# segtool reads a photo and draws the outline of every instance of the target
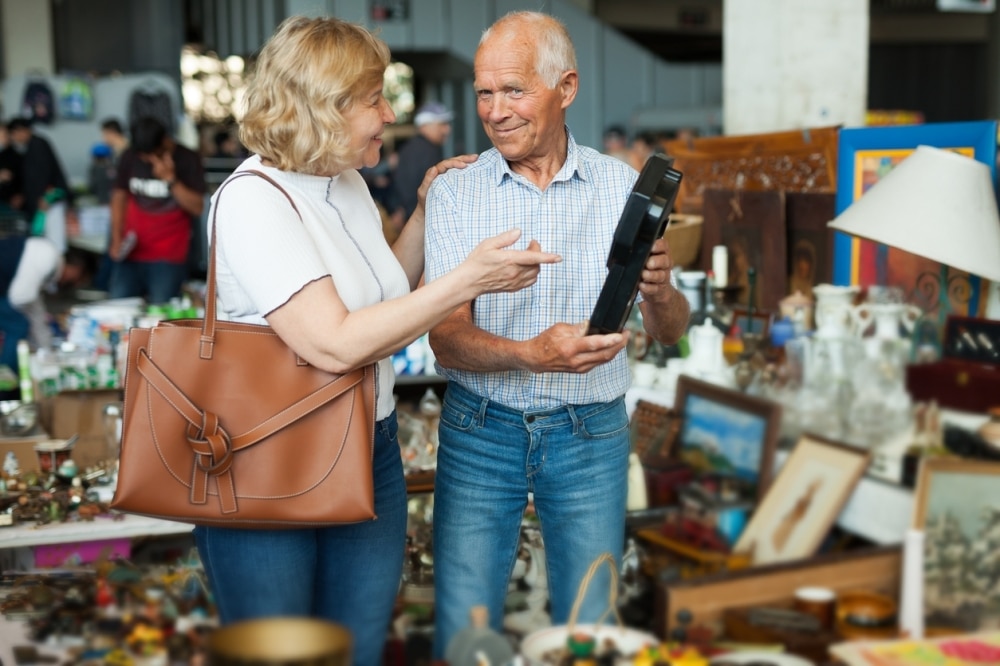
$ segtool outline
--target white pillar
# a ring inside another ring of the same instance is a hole
[[[723,19],[723,86],[724,132],[731,135],[750,134],[835,125],[856,126],[863,124],[866,104],[869,34],[869,0],[724,0]]]
[[[50,75],[55,74],[55,60],[52,33],[52,19],[49,1],[40,2],[36,0],[0,0],[0,24],[2,28],[0,40],[3,50],[4,71],[0,73],[0,78],[31,74]]]

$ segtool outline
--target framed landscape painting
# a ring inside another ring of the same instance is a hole
[[[949,457],[923,458],[917,482],[914,527],[924,532],[924,626],[930,629],[969,631],[1000,628],[1000,463]]]
[[[674,446],[678,457],[700,474],[710,474],[730,481],[733,489],[741,499],[756,501],[765,491],[770,482],[780,423],[781,406],[777,403],[681,374],[678,380],[675,398],[675,408],[682,416],[682,423]]]

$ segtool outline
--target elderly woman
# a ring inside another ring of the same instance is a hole
[[[253,154],[236,171],[260,170],[277,182],[294,200],[298,215],[280,189],[260,178],[238,178],[215,196],[219,311],[230,320],[269,324],[288,346],[313,365],[337,374],[377,362],[377,417],[374,459],[376,522],[311,529],[239,529],[199,526],[194,534],[224,623],[273,615],[308,615],[329,619],[347,627],[354,636],[354,664],[379,664],[403,563],[406,519],[406,493],[396,432],[391,354],[420,336],[459,306],[486,292],[515,291],[535,283],[541,264],[559,261],[559,257],[539,251],[536,244],[523,252],[507,248],[521,236],[515,228],[484,241],[452,272],[432,285],[416,288],[423,272],[424,244],[423,195],[436,174],[474,160],[473,155],[444,161],[427,171],[417,209],[391,248],[384,239],[379,213],[358,170],[378,163],[384,127],[396,119],[381,91],[389,54],[386,45],[361,27],[337,19],[292,17],[284,21],[261,51],[246,97],[246,111],[240,127],[240,140]]]

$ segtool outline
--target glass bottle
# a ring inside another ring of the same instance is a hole
[[[515,653],[510,641],[489,626],[489,614],[486,606],[473,606],[470,612],[470,625],[456,634],[449,642],[445,654],[445,661],[450,666],[479,666],[484,656],[490,665],[502,666],[514,660]]]

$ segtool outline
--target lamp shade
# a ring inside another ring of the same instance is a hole
[[[921,145],[838,216],[828,226],[846,233],[865,238],[995,281],[1000,281],[1000,218],[990,170],[985,164],[952,151]]]

